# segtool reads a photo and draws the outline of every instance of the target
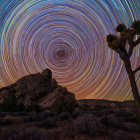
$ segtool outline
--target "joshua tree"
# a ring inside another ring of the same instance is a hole
[[[115,52],[119,54],[120,57],[124,63],[126,70],[127,73],[130,81],[131,86],[134,99],[136,104],[137,116],[139,119],[140,117],[140,97],[138,89],[135,78],[135,74],[140,70],[140,66],[133,70],[132,67],[130,59],[132,55],[133,51],[138,45],[140,42],[140,21],[134,21],[131,26],[127,28],[124,24],[120,24],[116,27],[116,31],[120,34],[118,36],[116,35],[111,34],[107,35],[106,39],[108,44],[108,47],[115,51]],[[126,45],[130,46],[129,47],[128,50],[126,49]]]

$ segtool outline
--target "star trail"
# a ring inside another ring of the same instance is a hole
[[[125,100],[132,99],[131,89],[127,74],[123,63],[117,54],[107,47],[107,44],[105,38],[109,33],[115,33],[115,28],[119,23],[123,23],[129,27],[133,21],[140,18],[140,0],[1,0],[0,3],[0,87],[8,85],[14,82],[24,76],[33,73],[41,72],[43,69],[48,68],[52,70],[53,76],[60,85],[67,87],[69,91],[74,93],[77,99],[81,99],[85,98],[90,99],[94,98],[98,99],[121,100]],[[133,69],[140,65],[140,47],[137,47],[133,54],[132,59]],[[139,72],[136,76],[138,87],[140,87],[140,75]]]

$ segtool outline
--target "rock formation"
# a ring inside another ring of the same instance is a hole
[[[17,89],[16,90],[16,96],[18,100],[18,101],[22,102],[25,106],[30,106],[28,105],[34,104],[39,106],[45,109],[50,108],[54,103],[55,102],[59,100],[60,101],[65,101],[69,103],[75,104],[76,102],[74,94],[69,92],[68,91],[67,89],[57,84],[56,80],[52,78],[52,74],[51,70],[47,69],[46,69],[40,73],[28,75],[23,77],[13,84],[11,85],[0,89],[0,101],[2,102],[3,97],[7,95],[9,90],[13,88]]]

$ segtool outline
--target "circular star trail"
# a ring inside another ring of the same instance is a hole
[[[105,39],[106,35],[110,33],[115,33],[115,28],[120,22],[130,26],[133,21],[140,18],[140,2],[137,0],[19,0],[1,0],[0,3],[0,86],[2,87],[10,84],[22,77],[29,74],[40,72],[44,69],[47,68],[51,69],[53,73],[53,77],[57,80],[59,84],[68,88],[68,90],[75,94],[77,99],[89,98],[88,99],[94,98],[99,99],[122,100],[132,99],[130,84],[123,64],[118,55],[108,48]],[[139,55],[140,49],[136,48],[132,57],[133,68],[136,68],[140,64],[139,61],[140,57]],[[138,86],[140,87],[139,73],[136,76]]]

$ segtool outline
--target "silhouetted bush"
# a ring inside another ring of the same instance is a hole
[[[30,105],[26,107],[25,106],[25,111],[28,112],[36,111],[37,112],[41,112],[42,110],[39,106],[35,104],[32,104]]]
[[[27,115],[30,116],[36,116],[38,114],[34,111],[30,112],[28,112]]]
[[[14,124],[12,123],[14,122],[9,119],[2,119],[4,120],[0,120],[0,126],[3,125],[7,125]]]
[[[26,122],[31,122],[38,121],[36,117],[37,116],[27,116],[22,119]]]
[[[112,116],[108,116],[104,115],[106,116],[102,116],[100,120],[101,123],[107,126],[113,127],[121,129],[125,128],[123,126],[123,124],[122,120],[116,117]]]
[[[17,140],[16,137],[17,133],[11,130],[9,131],[10,130],[6,130],[0,129],[0,140]]]
[[[41,121],[45,118],[43,118],[41,114],[40,116],[40,113],[33,112],[29,112],[28,115],[23,118],[24,121],[27,122],[40,121]]]
[[[116,109],[115,112],[115,116],[118,117],[128,117],[133,116],[133,112],[129,112],[124,109]]]
[[[130,134],[125,131],[119,130],[112,130],[114,131],[110,130],[109,134],[111,138],[111,140],[135,140]]]
[[[73,118],[77,118],[80,114],[81,113],[80,109],[76,108],[78,109],[76,109],[72,112],[72,116]]]
[[[54,113],[50,111],[44,111],[42,112],[37,113],[35,112],[29,112],[28,115],[23,118],[24,121],[27,122],[39,121],[46,120],[48,118],[55,116],[55,113]]]
[[[101,117],[105,115],[113,115],[114,114],[114,110],[112,109],[103,109],[105,110],[95,111],[94,110],[93,114],[98,117]]]
[[[48,119],[42,121],[38,123],[37,122],[37,127],[50,128],[52,128],[56,126],[56,118],[54,117],[50,118],[46,118]]]
[[[81,116],[80,116],[76,119],[75,119],[73,123],[74,125],[75,131],[77,131],[83,134],[84,133],[89,135],[94,136],[104,135],[105,132],[104,127],[96,118],[93,114],[85,114]]]
[[[0,112],[0,117],[6,117],[4,116],[8,115],[8,112]]]
[[[87,104],[83,104],[81,109],[84,110],[89,110],[89,107],[91,107]]]
[[[136,123],[124,123],[124,127],[127,131],[131,132],[140,133],[140,125]]]
[[[58,101],[54,102],[54,103],[51,108],[51,110],[57,113],[66,112],[71,112],[75,109],[76,105],[75,103],[71,103],[63,101],[59,100],[61,101]]]
[[[69,118],[70,116],[71,115],[67,112],[62,112],[58,117],[60,121],[63,121]]]
[[[129,117],[122,119],[126,122],[132,122],[136,123],[137,121],[137,119],[136,118],[132,116],[133,117]]]
[[[112,109],[105,109],[100,111],[102,114],[103,116],[103,114],[106,115],[114,114],[114,110]]]
[[[22,132],[18,134],[20,135],[18,135],[16,140],[48,140],[47,135],[41,131],[37,129],[33,128],[29,128],[25,130]]]
[[[43,120],[49,117],[52,117],[56,114],[54,112],[50,111],[44,111],[37,114],[38,119],[39,117],[42,121]]]
[[[48,138],[46,134],[42,131],[35,128],[28,128],[26,129],[21,132],[13,130],[0,130],[0,140],[48,140]]]
[[[106,109],[106,107],[102,105],[96,105],[94,108],[95,111],[100,111]]]
[[[42,112],[46,114],[46,116],[51,117],[56,115],[56,113],[50,110],[46,110]]]

